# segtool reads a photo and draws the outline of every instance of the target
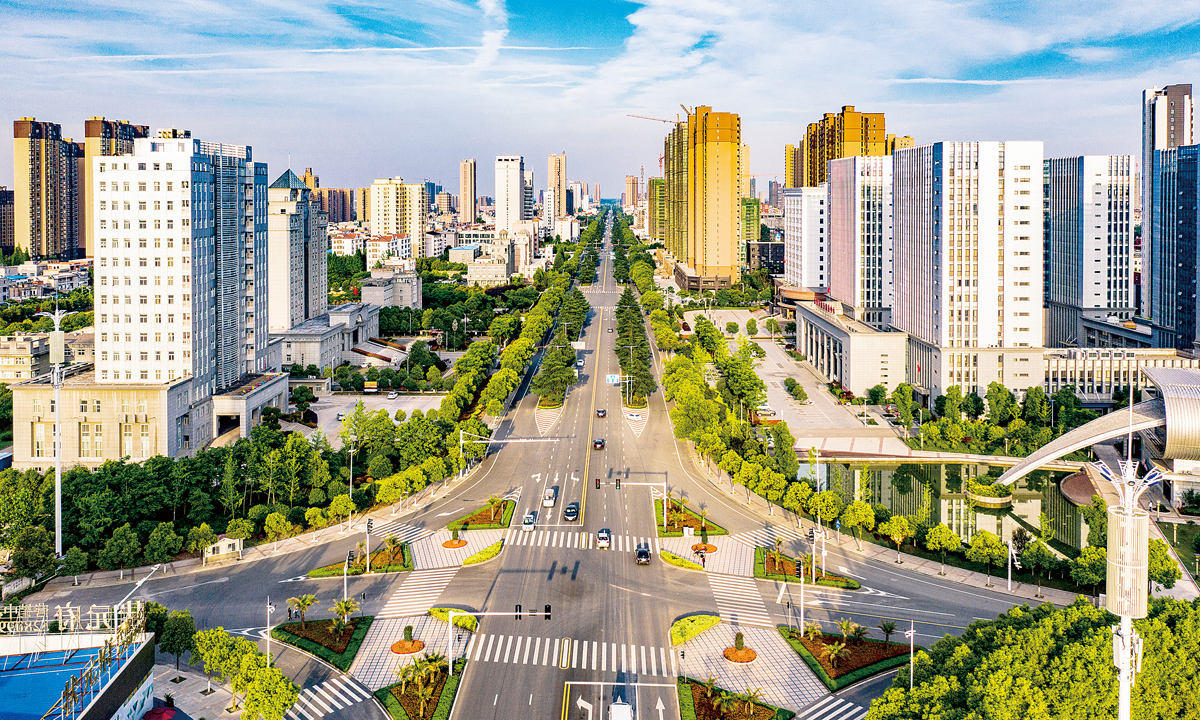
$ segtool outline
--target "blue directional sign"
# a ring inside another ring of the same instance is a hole
[[[610,374],[606,376],[606,384],[616,384],[620,383],[619,376],[620,375]]]

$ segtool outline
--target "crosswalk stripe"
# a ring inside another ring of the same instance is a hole
[[[523,658],[522,664],[529,664],[530,652],[533,646],[533,638],[528,638],[527,636],[525,646],[525,652]]]
[[[806,709],[802,714],[797,716],[797,720],[860,720],[867,715],[868,709],[839,697],[829,696]]]
[[[513,640],[513,636],[508,636],[505,650],[504,654],[504,658],[503,662],[507,663],[509,660],[510,653],[512,646]]]
[[[355,694],[361,696],[362,700],[370,699],[371,695],[360,686],[352,681],[348,678],[343,676],[344,677],[335,677],[334,680],[340,685],[347,687]]]
[[[315,692],[320,694],[327,700],[330,705],[339,710],[345,707],[337,700],[322,686],[318,685],[313,688]]]
[[[720,615],[725,619],[736,624],[747,624],[773,627],[774,625],[755,582],[749,578],[711,574],[707,575]]]
[[[396,590],[377,616],[382,619],[412,616],[425,613],[433,604],[453,579],[459,568],[455,567],[430,570],[418,570],[411,572],[401,585]]]
[[[660,654],[661,666],[663,670],[663,674],[667,676],[667,664],[666,659],[665,648],[661,647],[659,648]]]
[[[524,639],[521,635],[516,638],[516,643],[513,655],[512,661],[515,665],[520,656],[521,645]]]
[[[651,675],[658,676],[657,665],[657,660],[655,656],[654,649],[655,648],[651,647],[649,656],[651,661]]]
[[[543,652],[542,665],[544,666],[548,664],[551,646],[549,638],[546,638],[546,642],[545,647]]]
[[[323,688],[326,692],[339,701],[348,705],[354,704],[357,700],[353,700],[346,696],[345,691],[340,688],[335,684],[331,682],[326,682]]]
[[[470,658],[472,649],[476,642],[477,638],[476,634],[472,634],[468,642],[464,655],[465,658]]]
[[[333,712],[333,709],[326,705],[320,697],[310,687],[300,695],[300,699],[304,701],[307,706],[314,707],[321,711],[316,714],[321,715]]]
[[[486,662],[490,659],[491,655],[491,649],[496,636],[494,635],[490,635],[488,641],[487,648],[484,660]]]

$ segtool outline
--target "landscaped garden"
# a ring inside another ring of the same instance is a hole
[[[399,681],[375,692],[375,696],[386,709],[393,720],[446,720],[449,716],[466,663],[465,657],[455,661],[453,674],[447,673],[448,665],[444,655],[436,653],[425,653],[406,662],[402,661],[397,670]]]
[[[351,617],[359,608],[354,600],[346,599],[336,601],[330,611],[335,613],[334,618],[310,621],[305,618],[308,609],[319,601],[312,594],[288,599],[288,605],[296,609],[301,619],[297,622],[285,623],[271,629],[272,637],[308,652],[344,671],[349,668],[364,639],[373,620],[373,616]]]
[[[669,506],[669,515],[664,529],[663,520],[663,501],[659,499],[655,501],[656,524],[659,537],[675,537],[682,536],[685,527],[691,528],[697,537],[701,537],[705,535],[726,535],[728,531],[707,519],[707,514],[704,510],[697,514],[685,506],[679,500],[671,500]]]
[[[478,510],[454,520],[446,527],[452,531],[458,530],[501,529],[507,528],[511,520],[516,504],[513,500],[503,499],[492,496],[486,505]]]
[[[371,573],[391,573],[412,571],[413,567],[411,552],[408,543],[400,542],[393,547],[388,545],[386,540],[384,546],[371,553],[370,568]],[[335,563],[311,570],[306,575],[311,578],[319,578],[340,576],[344,573],[353,576],[364,574],[367,569],[367,563],[364,555],[359,554],[351,565],[347,568],[344,562]]]
[[[761,688],[746,688],[740,693],[731,692],[717,686],[715,677],[710,675],[704,682],[685,677],[677,678],[681,720],[789,720],[795,716],[794,712],[772,706],[761,701]]]
[[[772,549],[757,547],[755,551],[755,577],[759,578],[792,582],[800,582],[800,578],[796,577],[796,565],[798,561]],[[849,589],[858,589],[862,586],[855,580],[828,572],[818,564],[816,585]],[[812,583],[812,559],[806,555],[801,561],[806,582]]]
[[[463,560],[463,565],[471,565],[481,563],[492,559],[498,555],[502,549],[503,545],[503,539],[477,552]]]
[[[815,674],[833,692],[861,679],[893,667],[908,663],[910,647],[906,644],[891,642],[891,637],[899,632],[892,621],[882,621],[876,629],[885,636],[883,640],[877,640],[869,637],[871,630],[848,619],[838,621],[839,633],[826,635],[817,623],[810,623],[802,630],[779,626],[779,632]]]

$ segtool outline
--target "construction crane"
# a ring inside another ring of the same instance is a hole
[[[677,117],[675,120],[671,120],[640,115],[634,114],[627,114],[628,117],[643,119],[673,124],[679,122]]]

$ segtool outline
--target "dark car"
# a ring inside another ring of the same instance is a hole
[[[689,325],[686,321],[681,321],[681,327],[683,331],[690,332],[691,330],[690,326]]]
[[[636,563],[646,565],[650,564],[650,559],[651,557],[649,547],[638,547],[635,554]]]
[[[603,450],[605,447],[605,440],[601,438],[593,440],[593,450]]]
[[[596,417],[601,418],[605,418],[606,416],[606,410],[604,409],[597,409],[596,412]]]
[[[571,502],[564,508],[563,517],[564,521],[573,522],[578,520],[579,512],[579,502]]]

